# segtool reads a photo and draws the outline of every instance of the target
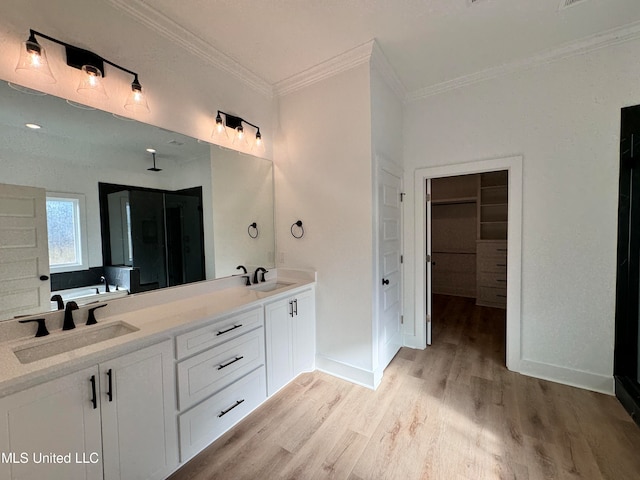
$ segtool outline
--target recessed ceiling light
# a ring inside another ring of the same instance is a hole
[[[36,130],[41,128],[41,126],[37,124],[32,123],[28,123],[24,125],[27,126],[25,127]]]
[[[156,153],[156,150],[152,148],[147,148],[146,151],[150,153]]]

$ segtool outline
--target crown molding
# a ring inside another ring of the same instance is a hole
[[[376,40],[371,40],[297,74],[278,82],[274,86],[274,94],[278,96],[283,96],[325,79],[333,76],[353,68],[370,60],[374,46]]]
[[[385,82],[392,90],[401,102],[406,98],[407,94],[406,89],[384,54],[377,41],[374,40],[371,57],[371,65],[382,77]]]
[[[467,75],[461,76],[454,79],[436,84],[408,93],[405,97],[405,103],[411,103],[435,95],[487,80],[504,76],[540,66],[560,60],[583,54],[600,49],[635,40],[640,38],[640,21],[626,26],[605,31],[575,42],[571,42],[559,47],[522,59]]]
[[[193,54],[209,64],[233,76],[254,90],[270,98],[273,96],[273,88],[269,83],[202,39],[147,4],[141,0],[105,0],[112,6],[130,16],[137,21]]]

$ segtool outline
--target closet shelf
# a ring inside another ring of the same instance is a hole
[[[477,197],[457,197],[459,198],[436,199],[432,199],[431,201],[433,205],[461,204],[466,203],[477,203]]]
[[[432,253],[433,254],[456,254],[465,255],[476,255],[476,251],[470,252],[450,251],[437,251],[433,250]]]

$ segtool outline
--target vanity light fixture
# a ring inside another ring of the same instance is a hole
[[[217,110],[216,123],[212,136],[215,139],[222,140],[228,137],[225,126],[235,131],[235,132],[232,144],[237,146],[244,145],[249,146],[249,144],[243,123],[256,129],[255,140],[251,146],[252,151],[256,150],[259,154],[264,152],[264,143],[259,126],[247,121],[240,117],[232,115],[222,111]],[[222,115],[224,115],[224,124],[223,122]]]
[[[77,92],[83,95],[98,99],[108,98],[102,80],[105,74],[104,64],[110,65],[134,77],[131,87],[131,91],[126,100],[123,108],[135,112],[149,112],[149,107],[136,73],[87,50],[79,48],[31,29],[28,40],[23,44],[19,61],[16,67],[16,72],[37,77],[41,81],[52,83],[56,81],[51,72],[44,48],[37,42],[36,35],[65,47],[67,65],[82,71],[83,73]]]

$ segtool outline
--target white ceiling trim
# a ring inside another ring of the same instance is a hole
[[[640,38],[640,21],[623,27],[596,34],[578,41],[568,43],[563,46],[527,58],[484,70],[426,87],[409,93],[405,98],[405,104],[421,100],[431,96],[487,80],[511,74],[570,57],[587,53],[599,49],[635,40]]]
[[[404,101],[407,94],[407,90],[386,58],[377,41],[374,40],[371,58],[371,65],[382,77],[396,95],[400,101]]]
[[[155,31],[211,65],[233,76],[256,91],[270,98],[273,96],[273,88],[269,83],[228,56],[147,4],[141,0],[107,0],[113,7],[129,15],[142,24]]]
[[[368,61],[371,57],[375,42],[374,39],[308,69],[276,83],[274,86],[274,94],[278,96],[283,96],[325,79],[346,71]]]

